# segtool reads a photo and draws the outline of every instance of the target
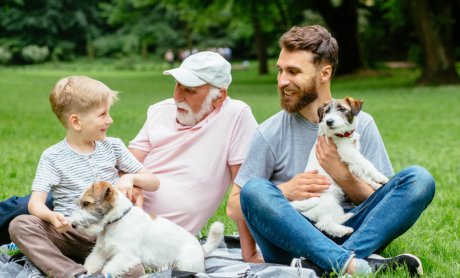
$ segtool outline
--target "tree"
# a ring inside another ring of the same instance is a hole
[[[313,8],[321,14],[332,33],[338,42],[340,51],[337,74],[348,74],[364,67],[364,61],[359,41],[358,30],[358,12],[359,0],[344,0],[340,1],[326,0],[319,0],[317,1],[312,1]]]
[[[14,51],[18,52],[24,47],[28,45],[48,46],[56,55],[59,54],[64,58],[75,53],[85,53],[87,49],[86,46],[91,39],[101,34],[104,27],[104,22],[99,16],[98,4],[105,0],[92,1],[88,0],[75,1],[69,0],[56,1],[52,0],[20,1],[19,0],[4,0],[0,6],[0,37],[5,45],[10,45]]]
[[[437,1],[431,0],[408,0],[410,14],[422,48],[423,56],[422,75],[419,80],[419,84],[434,84],[432,85],[460,83],[460,79],[456,70],[452,43],[453,21],[452,12],[454,4],[452,0]]]

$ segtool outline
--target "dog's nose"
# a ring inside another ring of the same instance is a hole
[[[330,127],[334,124],[334,120],[330,119],[329,118],[326,122],[326,124]]]
[[[75,223],[72,223],[71,225],[73,229],[76,229],[77,227]]]

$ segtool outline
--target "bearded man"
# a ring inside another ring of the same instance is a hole
[[[249,106],[241,101],[230,99],[227,90],[232,80],[231,73],[231,66],[219,53],[204,51],[190,56],[177,68],[163,72],[173,76],[176,81],[173,99],[168,99],[150,106],[147,113],[147,118],[141,130],[129,144],[129,149],[133,154],[148,170],[156,175],[160,181],[160,188],[152,194],[135,191],[134,201],[146,211],[169,219],[194,234],[198,233],[216,211],[244,160],[257,124]],[[27,206],[29,196],[24,197],[12,197],[0,203],[0,230],[2,243],[9,242],[7,231],[9,222],[17,215],[28,213]],[[52,208],[52,196],[48,195],[47,205]]]
[[[363,111],[358,114],[356,131],[361,135],[361,150],[364,156],[374,164],[379,171],[392,179],[375,192],[368,184],[352,175],[337,153],[336,147],[330,139],[327,144],[324,136],[319,137],[317,148],[312,149],[317,137],[319,118],[317,111],[326,102],[333,101],[330,86],[331,80],[338,63],[338,46],[336,41],[323,26],[294,27],[280,38],[281,49],[277,63],[278,72],[277,81],[282,110],[267,120],[258,127],[247,156],[234,182],[227,206],[227,213],[233,219],[240,222],[245,220],[250,233],[240,233],[243,254],[250,254],[249,258],[258,258],[258,254],[254,240],[260,248],[264,261],[313,268],[319,276],[334,272],[340,275],[347,273],[366,275],[381,269],[392,269],[405,263],[412,274],[421,274],[423,270],[419,258],[409,254],[388,258],[371,255],[383,249],[393,240],[411,227],[432,200],[435,190],[434,180],[428,171],[419,166],[411,166],[394,175],[392,167],[379,132],[372,117]],[[329,238],[315,227],[310,221],[291,206],[290,201],[316,197],[331,185],[329,180],[315,171],[303,172],[311,151],[315,152],[321,166],[331,176],[347,195],[349,203],[343,206],[345,210],[355,215],[343,224],[353,228],[355,232],[341,238]]]

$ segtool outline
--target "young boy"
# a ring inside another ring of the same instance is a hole
[[[12,240],[29,259],[49,277],[97,277],[86,274],[86,269],[76,261],[83,262],[95,244],[95,239],[81,234],[72,228],[66,217],[71,215],[76,207],[75,201],[86,187],[97,181],[108,181],[129,197],[134,185],[148,191],[156,191],[159,186],[159,180],[145,169],[130,153],[120,139],[106,137],[107,130],[113,121],[109,113],[110,107],[117,98],[117,93],[99,81],[83,76],[72,76],[61,79],[55,86],[49,97],[53,111],[66,130],[66,138],[44,151],[40,159],[32,187],[32,193],[28,206],[31,215],[20,215],[11,222],[9,229]],[[54,211],[49,210],[44,203],[50,190],[54,198]],[[129,272],[134,275],[143,275],[143,267],[139,266]],[[120,177],[119,171],[127,173]]]

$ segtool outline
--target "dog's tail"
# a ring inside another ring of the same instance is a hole
[[[205,257],[209,255],[212,251],[216,249],[222,241],[223,240],[224,230],[224,224],[220,222],[215,222],[211,225],[206,242],[202,247],[204,252]]]

